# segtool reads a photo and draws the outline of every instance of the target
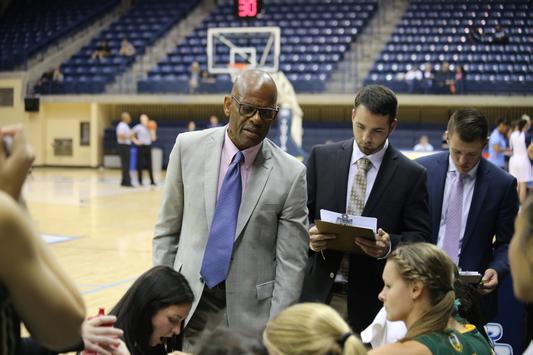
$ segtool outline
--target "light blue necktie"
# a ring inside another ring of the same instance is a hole
[[[243,153],[239,151],[234,156],[232,162],[229,166],[223,181],[219,194],[205,251],[201,269],[201,275],[204,279],[208,287],[212,288],[226,279],[229,268],[233,247],[242,192],[242,185],[240,169],[240,164],[244,159]]]
[[[456,177],[451,187],[450,197],[448,202],[446,226],[444,239],[442,248],[448,255],[456,265],[458,264],[460,251],[461,229],[463,209],[463,203],[464,183],[468,176],[469,175],[456,173]]]

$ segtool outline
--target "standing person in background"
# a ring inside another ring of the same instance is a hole
[[[414,151],[425,152],[431,152],[435,149],[434,148],[429,142],[428,136],[426,135],[422,135],[419,140],[419,143],[415,145],[413,149]]]
[[[425,170],[393,147],[388,138],[397,126],[398,103],[395,93],[386,87],[378,85],[364,86],[356,95],[351,116],[354,138],[336,143],[314,146],[307,163],[308,205],[310,222],[320,218],[320,209],[356,216],[373,217],[377,219],[377,231],[374,242],[353,234],[353,242],[363,250],[360,254],[332,250],[328,249],[328,240],[337,237],[333,234],[323,234],[314,226],[309,231],[311,252],[301,298],[302,302],[319,302],[329,304],[346,319],[354,331],[360,332],[370,324],[382,306],[376,296],[383,285],[380,277],[385,263],[384,259],[399,243],[426,241],[431,239],[431,230]]]
[[[509,141],[510,147],[512,154],[509,161],[509,173],[517,179],[518,183],[518,193],[520,202],[524,204],[527,194],[527,184],[532,178],[531,163],[528,156],[528,149],[526,143],[526,135],[529,128],[529,122],[525,119],[519,119],[515,126],[515,130],[511,133]]]
[[[156,185],[153,178],[152,159],[152,135],[150,129],[148,128],[149,118],[146,114],[141,114],[140,119],[140,123],[134,126],[133,130],[133,140],[137,147],[137,159],[136,164],[138,175],[138,179],[139,185],[143,185],[142,178],[142,171],[145,167],[148,171],[150,180],[152,186]]]
[[[195,302],[185,328],[186,351],[190,349],[202,331],[211,330],[219,326],[237,330],[259,338],[267,321],[283,309],[297,301],[303,280],[308,250],[305,166],[266,138],[271,125],[278,113],[276,86],[269,74],[260,70],[250,70],[242,73],[233,84],[231,95],[225,96],[223,108],[229,120],[228,126],[179,134],[170,156],[162,203],[153,241],[153,258],[156,265],[166,265],[180,271],[187,278],[195,295]]]
[[[121,186],[128,187],[134,187],[131,183],[130,174],[131,145],[132,132],[129,125],[131,122],[131,115],[127,112],[123,112],[121,115],[121,123],[120,121],[116,128],[116,133],[118,145],[118,149],[120,157],[121,163],[121,173],[122,175]]]
[[[196,125],[195,121],[189,121],[187,125],[187,129],[186,127],[187,132],[195,131],[196,129]]]
[[[488,160],[489,161],[501,169],[505,169],[505,154],[509,152],[508,145],[506,137],[510,127],[509,121],[506,117],[502,117],[498,119],[497,125],[490,135],[488,146],[489,157]]]
[[[191,65],[190,69],[189,88],[189,93],[194,94],[192,93],[196,93],[197,88],[198,88],[200,76],[200,64],[196,61],[194,61]]]
[[[208,128],[213,128],[218,127],[220,126],[218,117],[216,115],[212,115],[209,117],[209,121]]]

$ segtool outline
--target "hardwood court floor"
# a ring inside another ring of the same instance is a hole
[[[99,307],[105,307],[108,312],[138,276],[151,267],[151,241],[160,203],[162,187],[161,183],[156,187],[148,187],[124,188],[119,186],[120,174],[118,170],[40,168],[39,168],[35,168],[27,181],[24,192],[30,212],[39,232],[46,235],[45,240],[52,241],[54,236],[74,238],[48,245],[68,274],[75,282],[83,294],[89,315],[96,314]]]

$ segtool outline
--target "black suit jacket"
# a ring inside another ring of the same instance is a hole
[[[363,211],[362,216],[377,217],[379,228],[390,234],[393,249],[401,242],[430,241],[431,230],[425,169],[407,158],[389,144],[370,194]],[[311,223],[320,217],[320,208],[342,213],[346,213],[347,184],[354,139],[331,144],[314,146],[308,161],[307,173],[309,217]],[[369,325],[381,307],[381,303],[377,297],[383,286],[382,273],[385,261],[362,255],[351,255],[350,260],[348,295],[348,314],[350,324],[355,331],[359,332]],[[324,257],[319,253],[311,252],[301,297],[302,301],[329,303],[331,296],[331,289],[342,258],[342,252],[324,250]]]

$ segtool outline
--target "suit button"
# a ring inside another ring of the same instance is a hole
[[[332,272],[329,274],[330,278],[334,278],[335,276],[336,275]]]

